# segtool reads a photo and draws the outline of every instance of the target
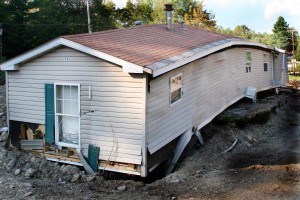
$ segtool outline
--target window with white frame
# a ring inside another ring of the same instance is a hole
[[[175,76],[170,78],[170,105],[172,105],[182,99],[182,74],[179,74]]]
[[[80,84],[55,84],[55,140],[56,144],[63,146],[77,148],[80,144],[80,88]]]
[[[252,55],[251,51],[247,51],[246,54],[246,73],[250,73],[251,71],[252,59]]]
[[[265,53],[264,56],[264,71],[268,71],[268,54]]]

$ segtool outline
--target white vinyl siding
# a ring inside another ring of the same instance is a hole
[[[157,78],[150,81],[150,92],[147,96],[147,140],[150,153],[154,153],[168,143],[186,131],[201,124],[205,124],[207,119],[213,117],[226,107],[243,96],[244,92],[247,87],[255,87],[259,91],[272,87],[272,71],[264,72],[261,67],[264,60],[263,53],[271,54],[260,50],[245,48],[233,48],[209,56],[186,65],[182,67],[167,73]],[[182,72],[183,80],[182,91],[184,95],[182,99],[174,106],[169,107],[169,78]],[[245,66],[245,52],[251,50],[252,54],[251,73],[245,73],[245,68],[240,66]],[[221,60],[219,58],[220,56],[226,58]],[[270,65],[270,60],[267,64]]]
[[[10,120],[22,121],[41,124],[45,123],[44,83],[76,83],[80,84],[80,133],[81,145],[86,155],[88,144],[94,144],[100,146],[100,159],[126,163],[141,164],[142,135],[144,131],[143,123],[144,107],[145,102],[143,94],[144,85],[143,74],[132,74],[124,73],[120,67],[69,48],[61,47],[37,58],[20,66],[20,70],[16,71],[8,72],[9,108]],[[91,99],[89,98],[90,90],[91,88]]]

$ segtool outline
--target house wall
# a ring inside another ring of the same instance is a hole
[[[81,144],[85,154],[89,143],[100,146],[100,159],[128,163],[141,164],[142,133],[144,133],[143,121],[145,101],[143,94],[145,82],[142,75],[132,75],[122,72],[122,68],[94,57],[85,54],[67,47],[61,47],[20,66],[20,70],[16,71],[12,71],[8,73],[8,86],[9,112],[10,120],[43,124],[45,123],[45,106],[44,83],[81,83],[80,94],[81,120],[80,124],[81,138]],[[93,98],[89,99],[89,85],[91,87],[92,97]],[[67,56],[68,61],[64,61]]]
[[[176,69],[150,81],[150,91],[147,95],[147,112],[146,116],[147,128],[146,126],[148,149],[151,154],[155,152],[168,143],[186,131],[193,127],[200,128],[209,122],[208,120],[213,118],[231,104],[243,97],[246,87],[255,87],[259,91],[272,87],[272,77],[271,54],[267,52],[260,50],[248,48],[233,48],[209,56],[193,62]],[[183,73],[183,99],[174,105],[170,106],[169,101],[169,79],[174,76],[178,75],[179,73]],[[246,73],[246,51],[252,51],[252,66],[251,73]],[[268,64],[268,71],[264,72],[264,62],[263,58],[265,52],[269,55]]]

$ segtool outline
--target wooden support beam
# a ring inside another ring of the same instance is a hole
[[[203,138],[199,130],[197,130],[196,129],[195,134],[197,137],[201,145],[204,145],[205,143]]]
[[[77,153],[84,168],[87,173],[87,174],[92,175],[93,175],[94,177],[95,173],[94,171],[85,159],[83,155],[82,154],[80,149],[76,149]]]
[[[187,130],[189,131],[184,132],[181,136],[177,144],[174,155],[171,161],[170,163],[169,161],[169,165],[167,169],[165,174],[168,175],[171,173],[174,168],[176,163],[181,155],[185,148],[188,144],[190,141],[193,134],[192,130]]]

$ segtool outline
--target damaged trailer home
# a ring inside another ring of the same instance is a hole
[[[285,51],[250,41],[197,28],[169,24],[167,25],[153,25],[84,34],[62,36],[1,64],[1,69],[6,72],[7,112],[11,145],[19,148],[33,150],[41,153],[49,160],[78,165],[82,165],[82,154],[94,170],[100,169],[137,175],[144,177],[160,163],[167,160],[176,161],[193,134],[199,130],[225,109],[245,96],[245,92],[249,87],[259,91],[276,87],[288,81]]]

